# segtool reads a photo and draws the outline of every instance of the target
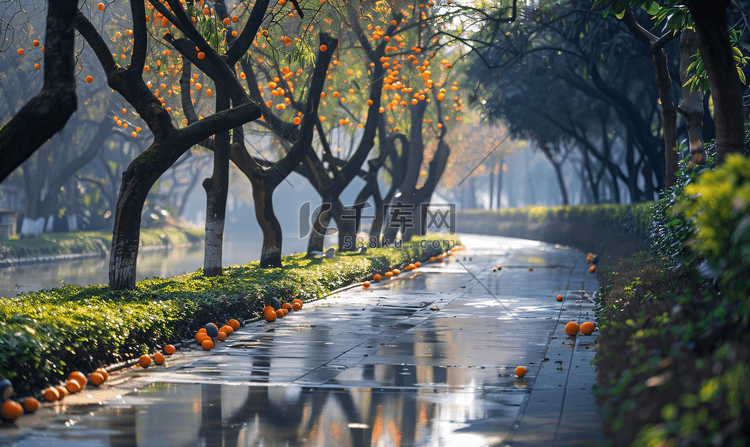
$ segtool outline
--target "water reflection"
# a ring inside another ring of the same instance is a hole
[[[145,388],[102,405],[71,407],[62,412],[54,424],[29,430],[16,439],[6,440],[17,446],[70,445],[137,446],[189,446],[196,445],[247,446],[335,446],[496,445],[506,438],[525,395],[521,392],[494,393],[488,394],[444,391],[439,389],[316,388],[272,386],[262,387],[203,384],[155,383]]]
[[[59,287],[63,285],[91,285],[108,283],[109,256],[72,260],[29,264],[0,268],[0,296],[11,297],[21,293]],[[138,257],[137,272],[137,281],[156,276],[167,278],[195,271],[203,266],[204,246],[200,244],[191,246],[163,249],[141,250]],[[224,239],[223,260],[225,266],[239,264],[243,264],[258,260],[261,248],[261,240],[254,238],[244,239],[236,237]],[[291,239],[285,242],[284,254],[302,251],[306,247],[301,240]]]

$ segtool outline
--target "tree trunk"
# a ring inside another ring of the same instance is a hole
[[[678,160],[678,155],[676,151],[677,136],[676,131],[677,110],[672,100],[671,93],[671,79],[669,72],[665,50],[661,50],[651,56],[656,72],[656,82],[661,102],[663,135],[665,155],[665,188],[672,186],[676,180],[676,175]]]
[[[730,0],[694,0],[689,3],[689,9],[694,21],[700,51],[709,80],[714,107],[714,118],[716,129],[717,164],[721,164],[729,154],[744,151],[744,116],[742,88],[735,63],[727,29],[727,10]]]
[[[681,107],[686,116],[686,122],[688,134],[689,147],[691,159],[699,163],[705,161],[705,153],[703,143],[703,120],[704,116],[703,103],[703,94],[698,90],[691,92],[689,86],[683,86],[682,90],[683,96],[683,101]],[[686,74],[687,68],[692,61],[692,56],[698,52],[698,37],[694,31],[686,29],[682,33],[680,39],[680,74],[681,84],[684,85],[687,80]]]
[[[325,198],[319,209],[318,207],[316,214],[312,216],[313,222],[309,238],[307,251],[308,255],[314,251],[323,251],[325,237],[327,233],[331,218],[331,201],[326,201]]]
[[[110,255],[109,278],[109,285],[112,290],[134,289],[135,283],[138,251],[140,235],[141,211],[151,187],[159,175],[152,175],[142,172],[142,167],[137,158],[123,174],[123,178],[115,212],[112,247]]]
[[[204,180],[203,185],[206,192],[207,203],[206,207],[204,269],[205,277],[222,276],[223,235],[224,231],[228,188],[230,139],[229,131],[225,131],[216,135],[215,140],[213,173],[211,177]],[[216,112],[220,112],[229,109],[230,99],[228,93],[223,87],[217,86]]]
[[[44,83],[39,94],[30,100],[6,123],[0,129],[0,181],[6,178],[17,167],[37,150],[40,146],[63,128],[70,117],[77,109],[76,83],[74,70],[75,20],[77,12],[77,3],[68,1],[51,1],[47,1],[47,13],[43,61],[44,69]]]
[[[267,188],[264,180],[252,181],[254,203],[256,218],[261,228],[263,235],[263,241],[261,253],[260,264],[260,268],[282,267],[281,258],[282,240],[282,229],[280,224],[274,213],[272,195],[275,188]]]

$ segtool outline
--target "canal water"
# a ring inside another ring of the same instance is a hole
[[[73,260],[26,264],[0,268],[0,297],[12,297],[18,294],[69,285],[95,285],[108,283],[109,256]],[[203,244],[186,247],[178,247],[140,251],[137,266],[137,280],[158,276],[167,278],[191,272],[203,267],[204,249]],[[243,240],[239,238],[225,238],[223,249],[223,265],[228,266],[256,261],[260,258],[261,242],[260,237]],[[307,239],[290,238],[284,241],[283,249],[284,255],[306,250]]]

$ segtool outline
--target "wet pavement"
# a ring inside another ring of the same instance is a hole
[[[520,239],[464,235],[461,240],[468,248],[441,263],[427,263],[417,271],[375,284],[367,290],[355,288],[313,303],[273,323],[250,323],[208,353],[194,345],[172,356],[167,365],[142,370],[139,366],[110,376],[109,385],[93,391],[87,389],[0,428],[0,445],[37,446],[428,446],[581,446],[602,444],[601,423],[591,387],[595,381],[595,369],[592,365],[598,335],[569,337],[562,330],[568,321],[594,321],[592,296],[598,286],[595,275],[589,274],[584,254],[562,247]],[[513,372],[517,366],[527,366],[527,376],[518,379]],[[559,293],[565,301],[554,300]]]

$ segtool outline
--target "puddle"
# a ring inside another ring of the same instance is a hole
[[[300,446],[439,445],[464,446],[497,444],[507,437],[528,394],[524,391],[491,394],[483,393],[453,392],[437,389],[394,390],[375,388],[256,387],[206,384],[155,383],[114,402],[65,408],[46,426],[26,429],[13,438],[0,438],[0,443],[18,446],[115,446],[232,445],[245,446],[268,445]]]

